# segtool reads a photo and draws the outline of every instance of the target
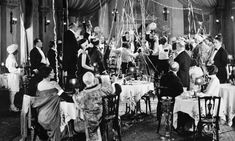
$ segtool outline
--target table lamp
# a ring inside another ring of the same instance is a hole
[[[2,62],[1,65],[1,72],[0,73],[2,73],[2,74],[7,72],[6,69],[4,62]]]
[[[69,80],[69,84],[74,87],[75,87],[78,82],[78,79],[77,78],[73,78]]]
[[[204,81],[202,77],[199,77],[195,79],[195,85],[198,85],[200,87],[202,84],[203,86]],[[194,97],[198,96],[197,95],[195,90],[194,93]]]
[[[98,65],[95,61],[95,63],[93,63],[94,71],[96,74],[98,71]]]
[[[73,78],[68,81],[69,85],[68,83],[69,87],[69,90],[65,90],[66,92],[70,94],[74,93],[76,88],[78,88],[79,84],[79,80],[77,78]],[[71,89],[73,90],[70,90]]]
[[[129,70],[129,71],[131,74],[132,79],[134,76],[135,68],[134,67],[130,67]]]

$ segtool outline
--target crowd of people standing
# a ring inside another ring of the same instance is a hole
[[[60,138],[59,127],[60,122],[59,109],[58,105],[60,98],[73,100],[64,95],[64,90],[69,91],[76,86],[71,87],[70,80],[76,78],[78,81],[77,90],[74,98],[77,104],[81,105],[85,113],[85,120],[87,120],[87,125],[91,124],[92,129],[97,126],[101,117],[102,109],[100,104],[102,95],[112,94],[112,90],[104,89],[96,79],[96,75],[110,74],[109,63],[110,56],[115,56],[116,60],[116,67],[115,74],[123,76],[128,75],[131,67],[138,68],[138,73],[150,75],[154,74],[155,77],[162,77],[161,84],[170,88],[163,94],[174,97],[182,93],[182,86],[190,90],[195,89],[195,80],[200,77],[208,76],[210,78],[208,82],[208,87],[204,92],[210,94],[215,85],[222,83],[226,83],[228,79],[227,66],[228,54],[224,47],[222,34],[213,37],[208,35],[200,35],[198,34],[193,37],[185,36],[170,38],[163,34],[159,33],[147,26],[146,36],[146,40],[139,36],[133,31],[126,31],[124,35],[119,39],[109,41],[104,38],[98,26],[94,30],[89,27],[84,31],[84,27],[76,23],[71,23],[68,30],[64,32],[64,37],[62,42],[63,48],[61,51],[63,56],[56,55],[54,40],[50,44],[50,49],[47,54],[47,58],[42,49],[43,43],[38,37],[34,41],[34,47],[30,52],[31,71],[37,79],[31,79],[31,89],[34,89],[35,94],[30,94],[37,97],[34,102],[33,107],[39,108],[38,115],[38,123],[48,132],[47,137],[53,140],[57,140]],[[13,111],[20,111],[14,104],[14,95],[19,89],[19,74],[15,57],[17,50],[17,45],[12,45],[7,48],[9,55],[6,61],[6,65],[11,75],[8,76],[10,80],[14,80],[14,87],[9,84],[11,93],[11,104],[10,109]],[[65,85],[62,87],[55,81],[50,80],[56,80],[55,75],[58,70],[55,61],[56,57],[66,77]],[[87,129],[87,137],[91,140],[101,140],[99,136],[100,129],[93,130]],[[92,100],[88,95],[94,96]],[[175,80],[169,83],[169,79]],[[86,105],[90,103],[94,106]],[[92,115],[97,118],[91,118]],[[92,111],[96,113],[89,113]],[[84,103],[86,100],[88,103]],[[48,116],[48,110],[50,113]]]

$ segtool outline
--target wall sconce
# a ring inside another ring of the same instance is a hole
[[[46,29],[49,24],[50,24],[50,20],[46,19],[46,17],[44,17],[44,29],[46,33]]]
[[[114,20],[116,23],[118,11],[115,7],[115,9],[113,9],[112,14],[114,16]]]
[[[167,21],[167,14],[169,14],[169,12],[166,6],[165,8],[164,6],[163,11],[164,20]]]
[[[10,33],[14,32],[13,31],[13,24],[14,26],[17,22],[17,18],[13,17],[13,13],[11,11],[10,14]]]

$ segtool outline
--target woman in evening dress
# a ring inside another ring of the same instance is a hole
[[[37,109],[37,122],[47,131],[48,139],[48,140],[53,141],[58,141],[61,139],[60,128],[60,124],[61,120],[60,115],[60,97],[59,97],[63,92],[62,88],[58,85],[58,83],[54,81],[49,81],[54,78],[54,72],[52,68],[45,66],[44,67],[40,68],[39,72],[40,76],[44,79],[38,83],[36,97],[34,102],[33,103],[33,107]]]
[[[88,53],[87,54],[86,50],[88,46],[88,40],[86,39],[81,39],[79,42],[81,48],[78,51],[77,67],[77,71],[76,74],[78,79],[80,83],[78,88],[80,92],[81,91],[85,88],[85,84],[83,83],[82,78],[85,73],[89,71],[94,71],[94,67],[90,65],[90,59]]]

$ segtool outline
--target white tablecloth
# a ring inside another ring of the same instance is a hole
[[[199,115],[198,102],[198,98],[187,98],[180,96],[179,96],[175,98],[175,102],[173,114],[173,125],[176,129],[177,125],[177,121],[178,117],[177,111],[178,112],[180,111],[186,113],[195,120],[195,124],[196,126],[199,120]],[[226,119],[224,113],[224,108],[222,100],[221,99],[220,110],[219,115],[221,119],[225,120]]]
[[[220,98],[221,96],[221,101],[223,101],[225,108],[225,115],[228,117],[228,121],[227,121],[230,126],[232,125],[232,120],[235,115],[235,86],[230,84],[221,84],[220,92],[219,93]]]
[[[62,102],[60,102],[61,116],[61,124],[60,128],[62,132],[63,131],[65,127],[71,119],[75,120],[77,118],[78,114],[78,109],[77,111],[76,107],[74,103]]]
[[[122,91],[120,95],[120,101],[122,102],[129,103],[133,108],[136,104],[136,102],[138,102],[144,94],[146,94],[148,91],[153,90],[154,90],[154,84],[152,82],[142,81],[135,81],[131,82],[131,84],[124,85],[122,84],[121,83]]]

